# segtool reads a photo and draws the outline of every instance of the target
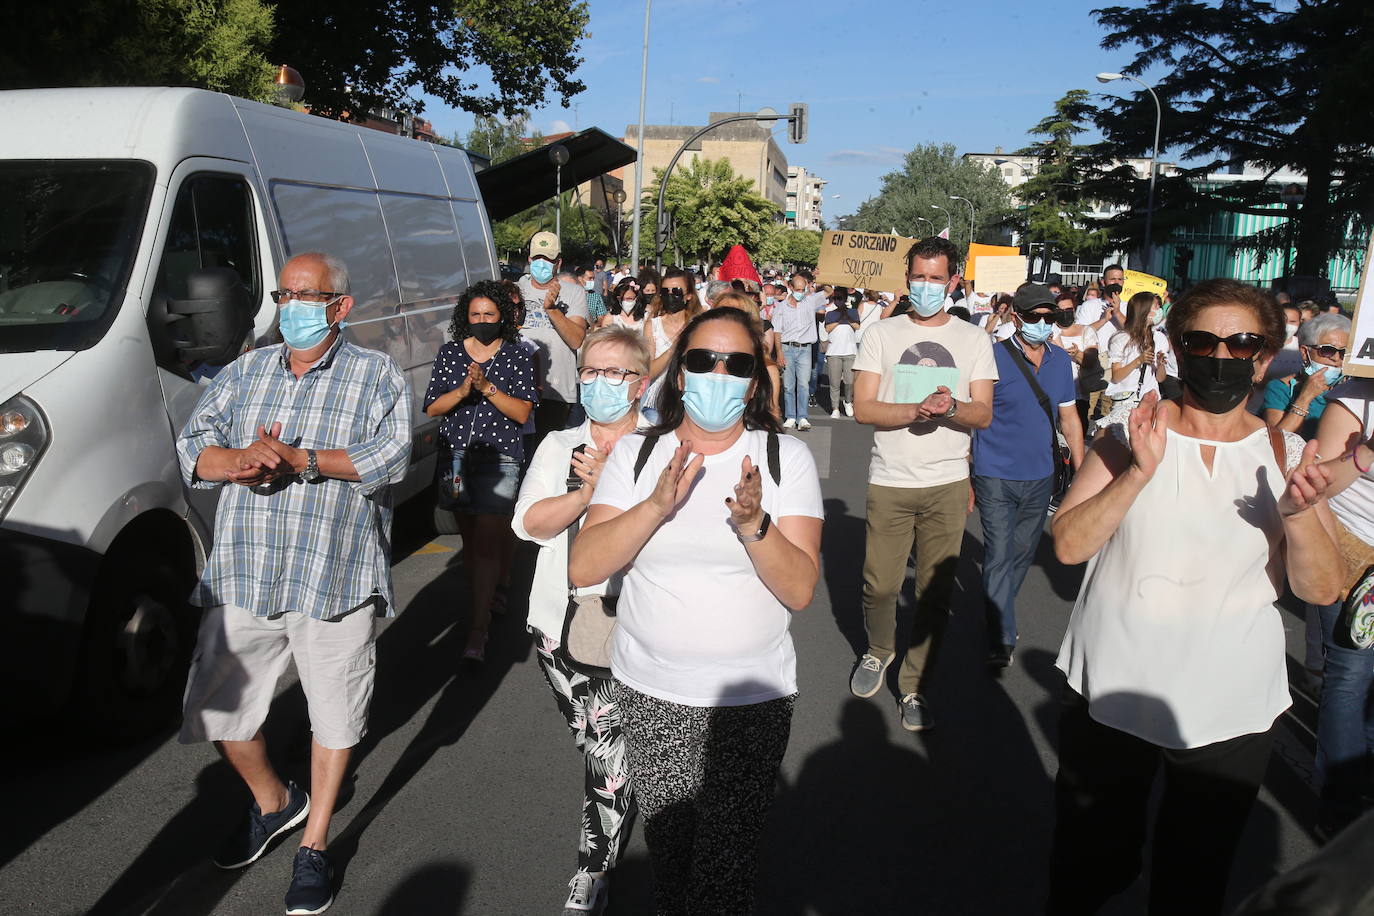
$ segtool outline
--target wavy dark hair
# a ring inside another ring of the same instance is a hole
[[[702,312],[689,322],[678,337],[665,371],[658,409],[660,420],[647,434],[662,435],[675,431],[686,417],[679,380],[683,355],[689,348],[690,339],[698,328],[711,321],[729,321],[744,329],[749,336],[755,360],[753,395],[745,405],[743,420],[746,429],[781,432],[780,423],[772,413],[773,387],[766,368],[762,333],[750,315],[736,308],[719,308]]]
[[[501,281],[491,280],[484,280],[471,285],[460,296],[454,310],[449,328],[450,338],[457,343],[472,335],[468,319],[470,303],[477,298],[486,298],[492,301],[497,307],[502,327],[501,339],[509,343],[517,343],[519,336],[519,331],[516,325],[514,304],[511,300],[508,289]]]
[[[1142,291],[1134,294],[1127,302],[1127,316],[1124,330],[1129,338],[1142,353],[1154,346],[1153,327],[1150,322],[1150,315],[1159,301],[1159,297],[1150,292]]]
[[[1193,329],[1201,312],[1208,308],[1225,305],[1236,305],[1246,308],[1255,316],[1265,340],[1261,355],[1270,358],[1279,351],[1285,339],[1284,314],[1272,293],[1239,281],[1227,279],[1210,279],[1198,283],[1188,289],[1174,304],[1169,312],[1167,324],[1170,341],[1176,352],[1183,352],[1181,334]]]
[[[693,319],[707,308],[696,294],[695,273],[677,267],[667,269],[656,284],[656,293],[649,302],[651,316],[656,317],[667,314],[663,307],[664,283],[671,279],[683,279],[687,287],[684,300],[686,316],[689,320]]]
[[[618,282],[611,294],[612,301],[621,302],[626,292],[633,292],[635,296],[635,305],[631,317],[636,322],[643,321],[648,305],[648,298],[643,293],[635,279],[627,277]]]

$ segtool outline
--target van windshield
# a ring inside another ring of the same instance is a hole
[[[0,352],[86,349],[101,339],[118,310],[140,237],[155,171],[148,162],[40,161],[0,160]]]

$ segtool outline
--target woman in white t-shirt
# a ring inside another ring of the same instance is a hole
[[[1163,768],[1164,791],[1155,829],[1149,910],[1159,913],[1218,913],[1223,903],[1231,860],[1269,761],[1273,723],[1289,705],[1284,627],[1275,604],[1287,581],[1298,598],[1324,604],[1335,599],[1343,572],[1324,495],[1333,474],[1327,466],[1299,465],[1303,446],[1300,437],[1271,431],[1246,409],[1246,398],[1283,342],[1282,315],[1268,293],[1233,280],[1209,280],[1192,287],[1173,308],[1169,325],[1184,388],[1182,400],[1160,402],[1153,392],[1130,414],[1127,428],[1113,425],[1099,435],[1053,521],[1054,548],[1061,563],[1089,563],[1057,662],[1068,681],[1060,722],[1055,834],[1048,913],[1093,913],[1138,875],[1154,777]]]
[[[647,306],[647,300],[640,291],[635,280],[630,277],[617,283],[607,303],[607,313],[598,319],[598,328],[615,326],[641,332]]]
[[[1122,412],[1131,409],[1149,393],[1159,393],[1159,383],[1166,375],[1167,338],[1155,336],[1155,328],[1162,316],[1162,306],[1159,299],[1152,293],[1142,292],[1133,295],[1126,305],[1127,316],[1125,328],[1111,336],[1108,346],[1109,367],[1107,371],[1108,383],[1106,394]]]
[[[826,354],[827,375],[830,381],[831,418],[839,418],[842,404],[846,415],[853,417],[853,366],[857,353],[857,334],[861,320],[857,311],[848,307],[846,297],[841,297],[832,303],[824,318],[824,326],[828,339]]]
[[[573,546],[569,575],[574,586],[595,583],[625,569],[611,659],[633,781],[654,869],[657,912],[751,913],[758,841],[772,802],[776,774],[786,748],[797,690],[795,653],[789,631],[791,613],[810,604],[818,578],[822,507],[818,475],[809,450],[795,438],[779,435],[759,332],[749,316],[735,308],[706,311],[688,324],[672,350],[660,401],[660,423],[643,436],[628,436],[616,446],[603,470],[583,528]]]

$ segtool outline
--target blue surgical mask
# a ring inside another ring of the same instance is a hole
[[[1039,345],[1044,343],[1052,336],[1054,324],[1048,320],[1031,322],[1022,322],[1020,329],[1020,333],[1024,341],[1033,345]]]
[[[775,296],[765,296],[765,305],[771,305],[775,304]]]
[[[279,308],[279,328],[286,343],[294,350],[308,350],[320,344],[329,334],[331,327],[326,317],[327,308],[318,303],[309,303],[293,298]],[[339,327],[345,326],[341,322]]]
[[[1304,371],[1306,375],[1310,376],[1315,374],[1319,371],[1324,371],[1325,381],[1328,387],[1335,385],[1342,377],[1342,369],[1338,367],[1332,367],[1313,362],[1310,362],[1304,365]]]
[[[742,416],[745,406],[745,398],[752,380],[715,372],[701,373],[684,372],[683,403],[687,413],[696,425],[709,432],[720,432],[732,426]]]
[[[946,293],[946,284],[930,281],[909,281],[908,288],[910,300],[913,308],[920,317],[927,318],[932,317],[943,309]]]
[[[603,376],[598,376],[590,382],[580,382],[579,386],[581,403],[587,415],[593,422],[605,424],[613,423],[624,417],[633,405],[627,398],[631,383],[627,382],[617,386],[611,385]]]
[[[529,265],[529,272],[532,278],[537,282],[542,284],[548,282],[552,279],[554,272],[554,267],[552,263],[542,258],[538,258],[531,261]]]
[[[791,294],[796,301],[799,302],[803,299],[806,294],[804,290],[800,291],[792,291]]]

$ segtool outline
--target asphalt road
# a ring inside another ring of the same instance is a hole
[[[865,477],[871,434],[851,421],[812,417],[816,428],[805,434],[824,477],[823,577],[811,607],[794,617],[801,695],[762,856],[759,911],[768,914],[1015,914],[1041,911],[1051,834],[1057,698],[1063,679],[1052,666],[1082,572],[1055,564],[1047,535],[1019,600],[1022,640],[1015,666],[999,678],[985,672],[978,520],[970,519],[954,614],[929,696],[938,728],[916,736],[901,729],[892,692],[862,701],[848,695],[847,678],[864,641],[860,601]],[[559,912],[576,859],[581,781],[579,758],[538,670],[520,606],[495,624],[488,662],[479,671],[460,668],[467,603],[458,538],[430,540],[414,507],[399,521],[395,576],[401,613],[381,630],[372,723],[335,822],[332,850],[341,867],[337,914],[530,914]],[[246,870],[226,874],[207,860],[248,799],[210,746],[180,746],[171,732],[132,747],[91,747],[59,728],[13,736],[4,764],[5,829],[0,831],[0,913],[279,914],[295,847],[289,841]],[[1301,695],[1281,722],[1277,752],[1232,873],[1232,901],[1312,852],[1312,703]],[[309,735],[299,687],[284,681],[268,722],[269,739],[282,773],[307,783]],[[610,913],[651,913],[651,871],[638,830],[613,877]],[[1144,897],[1139,881],[1108,912],[1143,913]],[[1301,657],[1302,621],[1286,612],[1292,670]]]

